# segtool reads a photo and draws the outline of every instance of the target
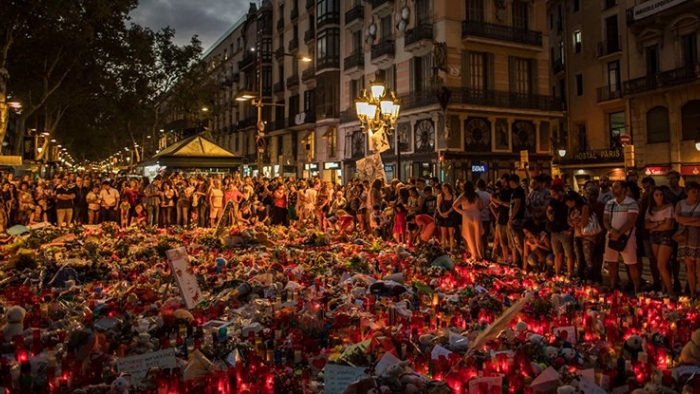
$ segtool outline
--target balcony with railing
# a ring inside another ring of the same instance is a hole
[[[298,74],[294,74],[287,78],[286,83],[287,88],[290,89],[298,86],[299,84],[299,76]]]
[[[289,50],[290,52],[295,51],[299,49],[299,41],[297,37],[296,37],[289,41]]]
[[[430,90],[425,90],[421,91],[416,91],[398,96],[401,101],[401,110],[404,111],[427,106],[430,106],[438,103],[437,97],[434,91]]]
[[[273,86],[273,92],[275,93],[279,93],[284,92],[284,83],[280,81],[281,82],[276,82]]]
[[[406,33],[404,39],[404,49],[410,52],[428,46],[432,46],[433,42],[433,24],[421,24],[412,29],[409,29]]]
[[[552,64],[552,70],[554,75],[556,75],[564,71],[565,69],[564,62],[562,58],[560,57],[561,58],[557,58],[553,59]]]
[[[597,43],[597,57],[602,58],[613,54],[622,52],[621,41],[621,37],[616,38],[611,40],[604,40]]]
[[[317,29],[319,29],[323,26],[330,24],[339,24],[340,22],[340,13],[338,12],[326,12],[326,13],[319,15],[317,18],[316,25],[317,23]]]
[[[354,74],[360,72],[364,69],[365,61],[365,56],[364,52],[357,51],[344,58],[344,73],[349,74]]]
[[[452,93],[450,103],[456,103],[504,108],[512,108],[536,110],[549,111],[562,111],[564,108],[563,99],[547,95],[531,94],[508,91],[499,91],[482,89],[460,88],[449,88]]]
[[[315,39],[315,30],[311,28],[310,27],[304,34],[304,40],[305,44],[310,44],[308,43]]]
[[[275,58],[279,61],[280,59],[284,57],[285,52],[284,47],[281,46],[277,48],[274,53]]]
[[[394,8],[394,0],[368,0],[371,4],[372,8],[372,12],[380,16],[384,16],[391,13]]]
[[[243,58],[239,63],[239,70],[242,70],[247,68],[255,64],[257,59],[257,56],[255,52],[246,52],[246,53]]]
[[[392,39],[386,39],[371,47],[371,59],[372,63],[378,65],[385,62],[393,61],[395,54],[395,41]]]
[[[292,21],[296,20],[299,16],[299,11],[298,7],[295,6],[291,11],[290,18]]]
[[[312,66],[308,66],[302,73],[301,77],[303,82],[306,82],[314,79],[315,77],[315,68]]]
[[[284,27],[284,18],[282,17],[279,19],[278,20],[276,26],[278,31],[282,30]]]
[[[317,72],[320,72],[324,70],[329,68],[336,69],[340,67],[339,60],[338,58],[331,56],[324,56],[326,57],[317,58],[316,63]]]
[[[345,14],[345,24],[347,28],[352,28],[356,26],[361,26],[364,18],[364,6],[360,4],[355,6],[349,10]]]
[[[623,97],[623,92],[620,86],[604,86],[597,88],[597,102],[600,103],[613,100],[620,99]]]
[[[696,70],[699,64],[694,65],[690,65],[646,76],[625,81],[623,85],[623,91],[625,95],[641,93],[654,90],[663,87],[669,87],[685,83],[692,82],[700,78],[700,74]]]
[[[509,26],[473,20],[464,20],[462,24],[462,38],[467,39],[474,37],[484,38],[494,40],[511,42],[533,46],[542,48],[542,32],[517,28]]]

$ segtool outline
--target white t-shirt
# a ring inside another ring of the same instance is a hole
[[[656,211],[652,210],[652,213],[646,212],[645,216],[645,220],[655,221],[656,222],[674,218],[675,217],[674,206],[670,205],[662,210]]]
[[[483,204],[483,209],[481,209],[480,214],[480,218],[481,222],[490,221],[490,216],[489,207],[491,195],[488,192],[480,190],[476,190],[476,192],[480,199],[482,200]]]
[[[611,222],[612,228],[618,230],[623,227],[628,223],[628,213],[639,213],[639,208],[637,202],[633,199],[629,197],[625,197],[625,199],[619,204],[615,198],[608,201],[605,206],[604,215],[611,215]]]

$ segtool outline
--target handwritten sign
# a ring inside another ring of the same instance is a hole
[[[585,394],[603,394],[607,392],[592,381],[585,377],[581,377],[578,383],[578,387],[580,391],[581,391]]]
[[[573,326],[565,326],[561,327],[553,328],[553,334],[557,337],[564,341],[569,343],[576,344],[577,343],[576,328]]]
[[[498,376],[499,377],[480,377],[473,379],[469,381],[469,392],[472,393],[480,393],[478,392],[487,393],[493,392],[497,388],[499,392],[502,387],[502,377]]]
[[[192,309],[203,300],[202,293],[189,261],[185,247],[181,247],[176,249],[171,249],[165,252],[170,263],[172,271],[175,275],[176,282],[180,290],[181,294],[188,309]]]
[[[342,394],[349,385],[367,376],[364,368],[344,366],[333,364],[328,364],[325,366],[324,379],[325,394]]]
[[[146,377],[149,370],[153,368],[168,369],[176,368],[176,363],[175,350],[171,348],[166,349],[141,355],[122,358],[117,361],[117,368],[120,373],[126,373],[131,375],[131,381],[132,385],[136,386]]]

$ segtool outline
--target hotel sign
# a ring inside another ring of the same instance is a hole
[[[611,163],[619,163],[623,162],[623,153],[621,148],[614,148],[616,149],[593,150],[571,153],[561,160],[561,164],[588,164]]]
[[[638,5],[633,8],[633,16],[632,14],[634,20],[640,20],[676,6],[689,0],[650,0]]]

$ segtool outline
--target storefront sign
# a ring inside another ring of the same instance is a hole
[[[487,173],[488,171],[488,166],[484,164],[472,164],[471,169],[472,173]]]
[[[561,164],[588,164],[611,163],[622,162],[623,156],[622,148],[616,148],[614,149],[596,150],[592,150],[572,153],[561,159]]]
[[[665,176],[666,174],[670,169],[669,167],[660,167],[656,166],[658,167],[646,167],[644,171],[644,174],[648,176]]]
[[[391,164],[384,164],[384,171],[387,172],[392,172],[393,170],[393,165]]]
[[[634,7],[633,12],[633,20],[639,20],[645,18],[676,6],[687,1],[688,0],[655,0],[651,1],[648,1]]]
[[[339,162],[324,162],[324,170],[337,170],[341,168],[341,163]]]
[[[318,171],[319,169],[319,164],[317,163],[307,163],[305,166],[305,170],[312,171]]]
[[[686,176],[696,176],[700,175],[700,165],[681,165],[680,174]]]

